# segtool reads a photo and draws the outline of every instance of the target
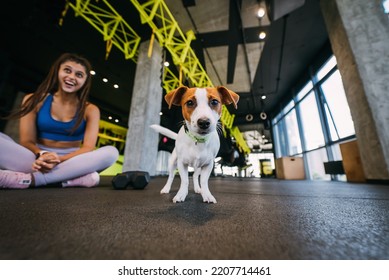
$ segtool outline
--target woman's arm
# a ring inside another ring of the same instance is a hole
[[[76,151],[60,157],[61,162],[80,154],[92,151],[95,149],[96,144],[98,137],[99,130],[100,112],[98,107],[93,104],[89,103],[86,109],[85,115],[86,123],[86,127],[82,147]]]
[[[41,151],[37,144],[37,132],[36,121],[37,113],[40,107],[36,107],[30,112],[24,116],[20,118],[20,126],[19,130],[20,136],[20,144],[25,147],[31,151],[35,154],[37,154]],[[43,159],[42,154],[37,160],[33,162],[32,167],[33,170],[38,170],[44,172],[49,172],[55,165],[59,163],[58,155],[54,153],[47,153]],[[23,106],[32,94],[28,94],[23,98],[22,105]]]
[[[36,122],[37,108],[33,108],[35,109],[33,110],[26,115],[20,118],[20,126],[19,130],[20,134],[20,144],[30,150],[35,154],[39,152],[40,150],[37,146],[37,133]],[[23,106],[26,101],[33,94],[28,94],[23,98],[22,105]]]

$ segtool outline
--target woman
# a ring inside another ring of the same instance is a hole
[[[0,188],[6,188],[23,189],[36,186],[43,186],[49,184],[61,183],[63,187],[74,186],[93,187],[99,183],[99,176],[97,172],[105,169],[112,165],[118,158],[118,150],[112,146],[106,146],[95,150],[95,145],[98,137],[100,114],[98,107],[87,101],[91,85],[90,64],[86,59],[74,54],[65,53],[59,57],[52,66],[48,75],[38,88],[35,93],[26,95],[23,100],[20,110],[9,117],[20,117],[20,145],[4,134],[0,132]]]

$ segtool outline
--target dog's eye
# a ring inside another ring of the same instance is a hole
[[[194,101],[190,100],[186,102],[186,106],[189,107],[193,107],[195,105]]]
[[[210,102],[210,105],[213,106],[217,106],[220,102],[216,99],[212,99]]]

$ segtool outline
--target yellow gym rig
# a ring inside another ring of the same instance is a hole
[[[173,63],[179,68],[180,74],[178,79],[170,69],[165,67],[163,78],[163,88],[168,92],[178,87],[181,83],[183,74],[190,82],[191,86],[202,87],[213,87],[213,83],[206,73],[190,45],[195,38],[195,33],[191,30],[184,34],[163,0],[153,0],[143,1],[142,5],[138,0],[130,0],[140,14],[142,23],[148,23],[153,32],[150,46],[152,46],[152,42],[156,36],[160,45],[169,51],[173,59]],[[107,0],[95,0],[96,4],[92,4],[90,0],[68,0],[60,21],[60,25],[69,7],[73,9],[76,16],[81,16],[90,24],[103,35],[104,41],[106,41],[106,59],[107,59],[113,45],[123,52],[126,59],[130,59],[136,62],[136,57],[141,38],[137,34],[115,9],[111,6]],[[231,137],[234,137],[240,152],[247,154],[251,151],[237,127],[233,125],[235,115],[230,113],[224,105],[221,120],[225,129],[229,129]],[[149,47],[149,55],[153,48]]]
[[[64,17],[69,7],[73,9],[75,13],[75,16],[80,16],[83,18],[98,31],[103,35],[103,38],[106,43],[106,59],[107,59],[113,45],[114,45],[125,54],[125,59],[131,59],[136,63],[136,55],[141,38],[109,3],[107,0],[93,1],[100,4],[93,5],[90,0],[75,0],[73,5],[72,1],[67,1],[62,16]],[[62,25],[63,17],[60,21],[60,25]]]

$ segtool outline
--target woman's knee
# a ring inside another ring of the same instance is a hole
[[[100,151],[102,155],[103,159],[103,160],[107,165],[111,165],[116,162],[119,156],[119,153],[117,148],[113,146],[105,146],[100,148],[96,151]]]
[[[10,141],[14,142],[14,140],[9,136],[8,135],[1,132],[0,133],[0,139],[7,140],[5,141]]]

